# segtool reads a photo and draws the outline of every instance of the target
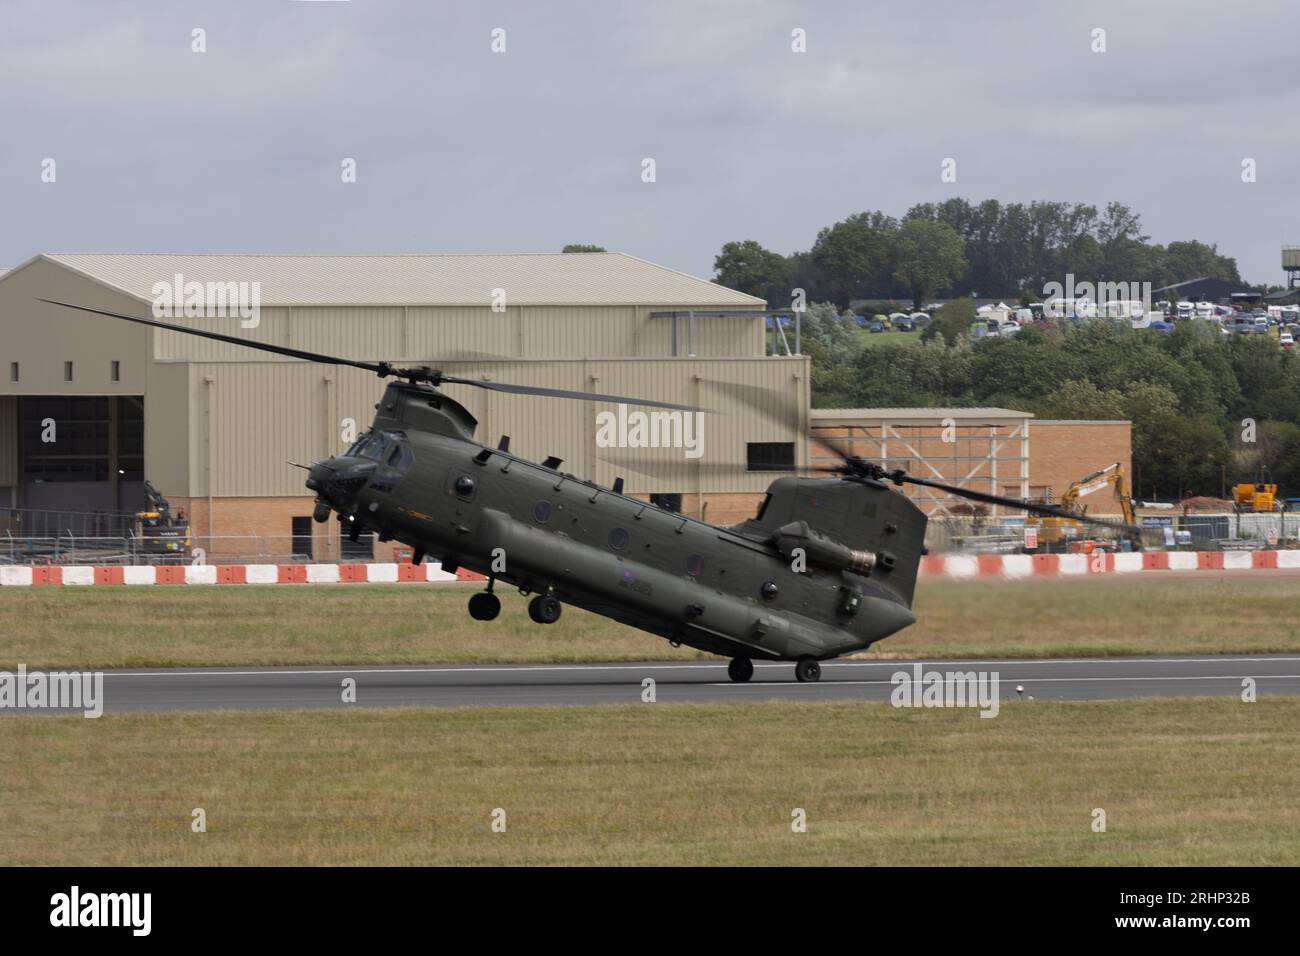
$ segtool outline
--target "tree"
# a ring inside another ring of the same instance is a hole
[[[575,244],[568,244],[563,247],[562,253],[602,253],[608,251],[603,247],[595,245]]]
[[[764,299],[772,309],[789,308],[791,295],[788,264],[784,257],[763,247],[753,239],[724,244],[714,263],[715,281],[724,286]]]
[[[1031,404],[1029,408],[1037,417],[1049,420],[1056,419],[1067,420],[1074,419],[1097,420],[1126,420],[1125,400],[1122,392],[1101,389],[1087,380],[1071,380],[1063,384]]]
[[[1172,242],[1163,249],[1158,258],[1162,286],[1204,277],[1220,278],[1235,283],[1241,282],[1235,259],[1219,255],[1216,246],[1193,240]]]
[[[909,287],[915,308],[920,308],[925,298],[936,291],[948,290],[967,268],[963,240],[949,224],[916,218],[906,220],[898,230],[894,240],[895,278]]]
[[[831,300],[841,307],[858,298],[890,297],[892,284],[892,239],[899,226],[895,220],[879,212],[862,212],[820,231],[810,253],[814,287],[818,298]]]
[[[922,333],[922,340],[927,342],[939,337],[950,347],[969,340],[971,326],[976,317],[975,301],[967,296],[946,302],[926,326]]]

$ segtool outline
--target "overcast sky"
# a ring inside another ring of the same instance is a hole
[[[749,237],[785,254],[810,247],[820,227],[867,208],[901,216],[912,203],[949,197],[1124,202],[1138,211],[1153,241],[1198,238],[1237,258],[1245,279],[1280,283],[1279,244],[1300,242],[1300,18],[1294,3],[1193,0],[1104,3],[834,2],[448,2],[252,0],[2,0],[0,12],[0,266],[13,266],[39,252],[433,253],[558,251],[566,242],[592,242],[705,277],[722,242]],[[957,160],[957,183],[940,182],[940,164],[948,156]],[[356,159],[357,182],[341,182],[343,159]],[[206,30],[206,53],[191,53],[193,29]],[[807,53],[791,52],[794,29],[806,30]],[[642,183],[642,160],[655,159],[657,182]],[[1257,163],[1257,183],[1242,183],[1242,160]],[[505,30],[506,53],[491,52],[493,28]],[[56,160],[56,183],[40,180],[45,158]],[[1106,52],[1092,53],[1094,28],[1105,29]]]

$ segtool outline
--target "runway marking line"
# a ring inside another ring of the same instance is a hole
[[[726,662],[714,663],[645,662],[641,663],[573,665],[525,665],[403,666],[387,667],[335,665],[318,669],[300,669],[271,667],[252,670],[205,669],[140,671],[104,669],[105,677],[319,676],[345,672],[349,674],[453,673],[500,673],[546,671],[576,671],[668,669],[688,670],[724,667]],[[825,668],[872,667],[906,667],[914,664],[933,665],[951,664],[956,666],[995,665],[1027,666],[1073,664],[1128,664],[1151,663],[1159,664],[1291,662],[1300,661],[1300,657],[1250,657],[1218,656],[1202,658],[1122,658],[1096,659],[1062,658],[980,660],[972,659],[904,659],[884,661],[858,661],[824,662]],[[755,668],[787,667],[793,662],[755,662]]]

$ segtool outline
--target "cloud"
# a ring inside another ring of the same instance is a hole
[[[0,238],[0,264],[14,264],[41,250],[320,252],[528,251],[557,249],[569,241],[595,242],[704,276],[723,242],[751,237],[785,253],[809,247],[819,227],[869,207],[900,215],[914,203],[959,194],[972,199],[1122,201],[1135,208],[1155,241],[1195,238],[1219,244],[1253,281],[1280,281],[1277,245],[1299,240],[1295,126],[1296,89],[1286,3],[1183,2],[980,5],[946,2],[877,8],[848,2],[432,5],[418,2],[299,3],[287,0],[149,5],[78,0],[10,2],[0,43],[0,111],[8,134],[0,155],[0,202],[10,226]],[[1240,162],[1247,155],[1259,161],[1258,183],[1240,183]],[[939,162],[958,159],[958,183],[940,183]],[[58,184],[40,183],[40,161],[58,160]],[[358,183],[339,181],[344,157],[358,161]],[[491,29],[506,29],[507,53],[490,52]],[[191,53],[191,30],[206,29],[208,52]],[[794,28],[807,31],[808,53],[789,50]],[[657,160],[657,183],[639,179],[644,157]],[[1091,52],[1092,30],[1106,29],[1107,52]]]

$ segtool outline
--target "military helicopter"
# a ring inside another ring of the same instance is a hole
[[[455,377],[428,366],[400,368],[386,362],[354,361],[42,298],[50,304],[328,365],[356,367],[390,379],[369,429],[346,452],[310,464],[305,484],[317,497],[313,518],[324,523],[336,514],[352,539],[367,532],[411,546],[415,564],[435,555],[449,572],[463,566],[487,577],[486,589],[470,597],[468,611],[475,620],[493,620],[502,606],[494,585],[504,583],[531,597],[527,613],[539,625],[555,623],[566,603],[690,647],[730,658],[729,677],[739,683],[752,678],[755,660],[793,662],[800,683],[820,680],[820,662],[864,649],[915,622],[911,606],[928,518],[911,500],[889,487],[915,483],[968,499],[1130,532],[1128,525],[1065,513],[1061,508],[988,494],[894,471],[835,448],[842,460],[819,477],[788,475],[773,480],[755,517],[729,528],[710,525],[623,494],[621,477],[609,489],[559,470],[563,462],[553,456],[538,464],[511,453],[505,436],[493,447],[475,440],[475,417],[441,388],[456,384],[517,394],[697,410],[673,403]]]

